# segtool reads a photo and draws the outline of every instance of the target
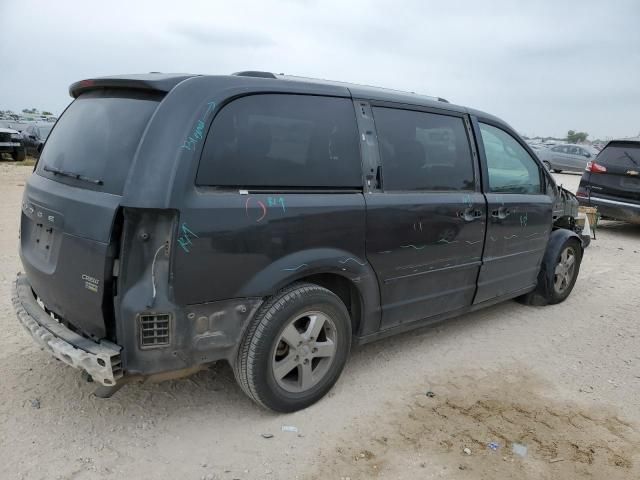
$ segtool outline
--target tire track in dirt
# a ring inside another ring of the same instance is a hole
[[[544,382],[525,371],[487,373],[480,372],[430,384],[436,397],[430,398],[422,392],[397,405],[391,404],[368,422],[370,430],[359,430],[357,438],[347,436],[337,441],[335,448],[323,451],[320,469],[309,475],[314,478],[429,478],[437,472],[438,478],[511,479],[567,478],[628,479],[640,478],[640,431],[632,423],[618,417],[616,411],[600,406],[584,406],[558,401],[545,394]],[[511,451],[514,443],[527,445],[527,454],[522,458]],[[500,445],[496,451],[487,447],[492,441]],[[471,450],[470,456],[464,453],[465,448]]]

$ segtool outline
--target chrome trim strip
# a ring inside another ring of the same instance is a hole
[[[640,209],[640,204],[637,204],[625,202],[606,199],[591,196],[589,200],[591,201],[600,202],[607,204],[609,204],[629,207],[633,208]]]

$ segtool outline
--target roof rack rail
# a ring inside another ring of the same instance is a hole
[[[237,76],[253,77],[262,78],[268,78],[275,79],[277,78],[274,74],[270,72],[260,71],[242,71],[238,72],[232,73],[232,75]]]
[[[282,73],[278,75],[271,72],[261,71],[242,71],[233,73],[232,75],[237,76],[254,77],[261,78],[278,79],[308,82],[315,82],[325,84],[330,84],[343,86],[347,88],[351,86],[369,88],[377,90],[388,91],[416,95],[416,92],[409,92],[395,89],[365,85],[355,84],[347,82],[336,81],[316,78],[292,75],[286,75]],[[421,96],[429,97],[434,100],[445,103],[450,103],[446,98],[424,95],[423,95]]]

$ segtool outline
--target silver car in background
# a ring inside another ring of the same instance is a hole
[[[587,163],[595,158],[598,154],[598,150],[588,145],[560,144],[543,150],[536,150],[536,153],[547,169],[555,172],[568,171],[582,172],[586,167]]]

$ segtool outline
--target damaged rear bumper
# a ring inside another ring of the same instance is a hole
[[[121,347],[110,342],[103,340],[98,343],[71,330],[56,320],[44,310],[38,302],[26,276],[22,274],[18,274],[13,291],[12,302],[18,318],[20,322],[40,346],[58,359],[71,366],[86,371],[97,382],[105,386],[114,386],[123,375],[120,355]]]

